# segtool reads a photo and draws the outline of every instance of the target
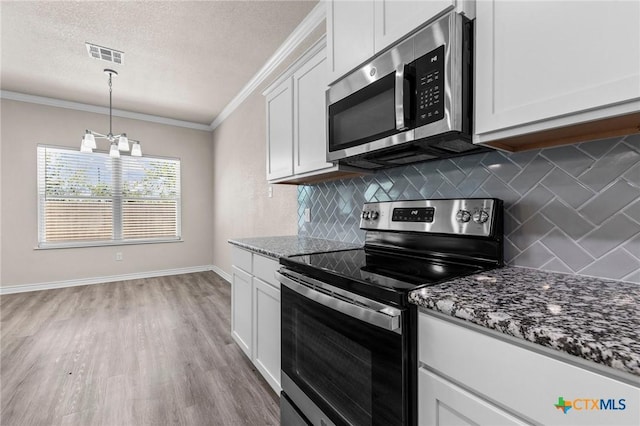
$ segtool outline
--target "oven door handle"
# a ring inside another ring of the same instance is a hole
[[[360,305],[326,294],[301,283],[295,281],[287,276],[276,271],[275,275],[281,284],[304,297],[319,303],[324,306],[372,325],[383,329],[401,334],[401,310],[374,302],[380,309]]]

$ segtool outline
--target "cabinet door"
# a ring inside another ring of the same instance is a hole
[[[323,49],[293,74],[294,94],[294,173],[298,174],[327,168],[333,165],[326,162],[326,103],[325,94],[327,87],[326,50]]]
[[[418,388],[419,408],[418,417],[419,425],[439,426],[462,425],[485,425],[489,426],[506,425],[523,425],[527,424],[514,417],[502,410],[446,380],[423,368],[419,368]]]
[[[476,106],[475,132],[479,134],[603,107],[614,106],[640,99],[640,1],[585,1],[557,2],[523,1],[514,2],[493,0],[476,2]],[[570,119],[566,124],[573,124]]]
[[[375,8],[374,12],[375,20],[375,49],[376,53],[387,47],[418,27],[447,10],[453,8],[455,0],[432,0],[428,1],[394,0],[380,0],[374,2]]]
[[[231,296],[232,309],[231,334],[234,339],[248,357],[252,359],[252,284],[250,275],[234,266],[232,266],[232,292]]]
[[[374,2],[370,0],[366,1],[354,1],[332,0],[327,2],[327,41],[328,48],[327,52],[329,73],[329,82],[333,82],[374,55]]]
[[[281,367],[280,356],[281,352],[280,345],[280,291],[268,284],[256,278],[253,278],[253,318],[254,338],[253,342],[254,356],[254,363],[258,369],[277,394],[280,394],[280,373]]]
[[[292,93],[292,83],[291,79],[287,79],[266,96],[267,130],[267,180],[293,175],[293,121],[292,106],[293,102]]]

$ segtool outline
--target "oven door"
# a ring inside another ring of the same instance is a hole
[[[408,384],[406,359],[403,355],[403,337],[402,333],[405,311],[371,301],[282,268],[278,276],[281,283],[282,378],[283,392],[313,425],[396,425],[407,424],[408,408]]]

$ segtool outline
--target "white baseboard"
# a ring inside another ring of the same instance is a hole
[[[59,281],[30,284],[26,284],[0,287],[0,295],[35,291],[53,289],[77,286],[97,284],[136,279],[150,278],[162,276],[178,275],[183,274],[207,271],[214,271],[220,275],[214,268],[219,269],[212,265],[203,265],[199,266],[135,273],[108,276]],[[227,279],[228,274],[222,278]]]
[[[232,279],[231,275],[226,272],[219,267],[214,265],[211,265],[211,270],[220,276],[229,283],[231,283]]]

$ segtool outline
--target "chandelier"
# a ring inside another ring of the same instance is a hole
[[[128,139],[126,133],[114,135],[112,131],[112,77],[118,75],[117,71],[110,69],[104,69],[104,71],[109,77],[108,81],[109,89],[109,133],[105,135],[91,130],[87,129],[82,139],[80,152],[91,153],[96,147],[96,139],[107,139],[110,143],[109,155],[113,158],[120,158],[120,151],[129,152],[129,140],[133,143],[130,156],[142,157],[142,154],[140,142],[136,140]]]

